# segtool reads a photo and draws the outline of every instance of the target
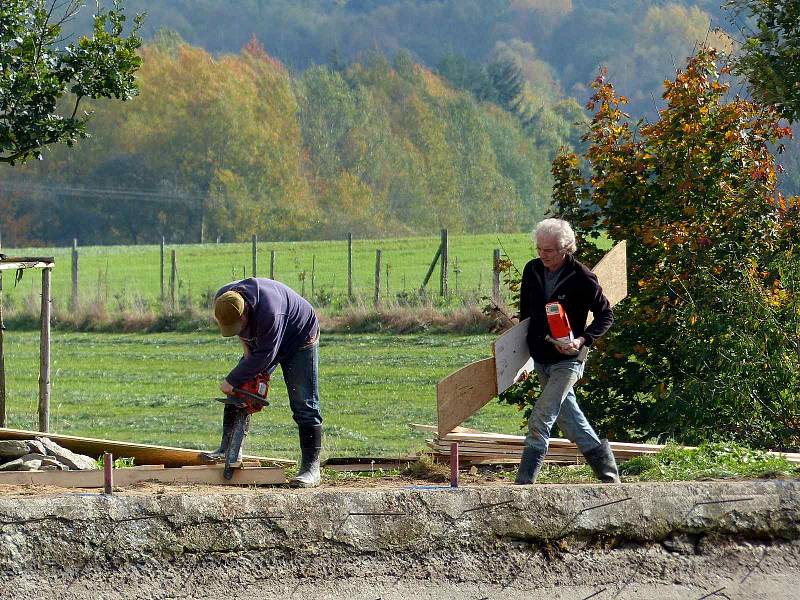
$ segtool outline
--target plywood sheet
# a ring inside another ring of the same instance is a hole
[[[235,469],[231,480],[226,480],[223,476],[223,465],[215,466],[161,469],[115,469],[113,473],[114,486],[126,486],[146,481],[154,481],[162,483],[178,483],[224,485],[269,485],[287,483],[283,468],[265,467]],[[52,486],[72,488],[100,488],[104,486],[104,473],[100,470],[94,471],[48,471],[0,472],[0,485],[19,485]]]
[[[614,246],[598,263],[592,270],[597,277],[605,295],[612,307],[627,296],[627,242],[623,240]],[[587,327],[592,321],[594,316],[590,313],[587,319]]]
[[[497,395],[496,374],[495,362],[494,358],[487,358],[470,364],[455,372],[440,381],[436,387],[437,397],[438,431],[439,435],[445,435]]]
[[[136,464],[162,464],[168,467],[178,467],[190,465],[204,465],[208,464],[201,456],[204,450],[178,448],[81,437],[5,428],[0,428],[0,439],[10,440],[31,439],[37,436],[45,436],[63,447],[75,452],[95,458],[100,456],[105,452],[111,452],[115,458],[134,458]],[[243,460],[264,462],[276,465],[293,465],[294,461],[264,457],[245,455]]]
[[[493,344],[493,353],[495,358],[497,387],[498,394],[503,392],[516,382],[519,376],[526,371],[533,372],[533,361],[530,354],[527,342],[527,336],[530,319],[528,318],[519,323],[502,334]]]

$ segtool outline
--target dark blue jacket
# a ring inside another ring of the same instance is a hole
[[[284,284],[267,278],[249,278],[244,280],[233,282],[221,288],[217,293],[215,298],[230,290],[238,291],[243,297],[248,308],[248,321],[246,327],[238,335],[249,347],[249,356],[243,356],[226,378],[229,383],[235,387],[253,378],[258,374],[265,371],[272,372],[283,359],[296,351],[318,335],[319,329],[318,320],[310,303]]]
[[[567,314],[575,338],[584,336],[587,347],[608,331],[613,322],[613,313],[609,302],[605,296],[595,274],[571,255],[567,255],[558,280],[549,299],[544,297],[544,266],[540,258],[529,261],[523,271],[520,293],[520,321],[531,317],[527,338],[530,353],[536,362],[549,364],[574,358],[560,353],[545,337],[549,332],[545,310],[545,304],[552,301],[560,302]],[[589,311],[592,311],[594,319],[587,329],[586,324]]]

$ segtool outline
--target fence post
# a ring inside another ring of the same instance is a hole
[[[78,306],[78,296],[79,274],[79,266],[78,245],[77,238],[73,238],[72,255],[72,283],[70,303],[70,310],[75,311]]]
[[[375,306],[379,306],[380,302],[381,272],[381,250],[376,250],[375,271],[375,279],[374,302]]]
[[[4,332],[3,309],[3,282],[2,271],[0,271],[0,427],[6,427],[6,390],[5,375],[4,352]],[[2,239],[0,236],[0,250],[2,250]]]
[[[39,432],[49,432],[50,392],[50,331],[51,309],[51,268],[43,268],[42,273],[41,329],[40,340],[40,362],[39,385]]]
[[[492,299],[495,305],[500,305],[500,271],[499,267],[500,259],[500,249],[494,249],[493,254],[493,267],[492,290]]]
[[[271,250],[270,255],[270,279],[275,279],[275,258],[276,252],[273,250]]]
[[[312,258],[311,279],[311,299],[313,300],[315,296],[315,255],[312,254]]]
[[[257,235],[252,235],[252,277],[257,277],[258,258],[257,247]]]
[[[162,305],[165,301],[165,237],[162,235],[160,245],[160,297]]]
[[[448,234],[447,229],[441,229],[441,252],[440,275],[440,295],[445,297],[448,296]]]
[[[176,250],[172,249],[171,252],[171,262],[170,285],[170,293],[171,309],[174,313],[177,307],[177,267]]]
[[[351,301],[353,298],[353,291],[352,270],[353,264],[352,241],[352,233],[348,233],[348,267],[347,271],[348,277],[348,297]]]
[[[437,249],[436,253],[434,257],[423,281],[421,286],[421,290],[425,288],[434,270],[438,260],[440,259],[441,253],[442,248],[440,243]]]

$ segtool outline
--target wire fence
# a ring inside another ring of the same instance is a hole
[[[498,256],[507,255],[519,270],[533,254],[528,234],[482,234],[450,236],[443,229],[440,236],[370,240],[349,239],[325,241],[273,242],[254,239],[244,243],[214,243],[173,245],[166,240],[159,245],[113,246],[80,246],[76,239],[71,247],[2,249],[8,256],[52,256],[55,260],[52,288],[53,302],[57,309],[66,310],[98,304],[109,310],[208,307],[217,289],[231,281],[253,276],[270,277],[286,284],[318,306],[339,306],[350,303],[375,304],[414,304],[422,301],[448,305],[491,298],[500,301],[505,293],[497,267]],[[7,274],[3,289],[7,310],[27,303],[38,304],[41,291],[38,279],[23,274],[21,280]]]

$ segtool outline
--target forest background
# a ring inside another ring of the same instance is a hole
[[[51,147],[42,161],[0,170],[0,226],[4,246],[67,245],[76,237],[84,244],[152,243],[164,236],[171,242],[248,240],[254,234],[265,240],[334,239],[351,232],[360,237],[430,234],[444,227],[455,233],[528,230],[549,208],[553,182],[549,167],[562,145],[579,152],[587,114],[581,106],[591,93],[588,87],[601,65],[630,102],[626,110],[635,117],[655,118],[664,84],[703,41],[728,52],[736,46],[737,30],[718,0],[688,2],[596,0],[286,0],[236,2],[128,0],[127,13],[146,12],[139,98],[126,104],[95,102],[90,138],[73,148]],[[788,195],[800,193],[800,145],[790,140],[781,161],[785,169],[779,186]],[[86,9],[69,26],[73,32],[89,31],[91,11]],[[745,91],[734,81],[733,93]]]

